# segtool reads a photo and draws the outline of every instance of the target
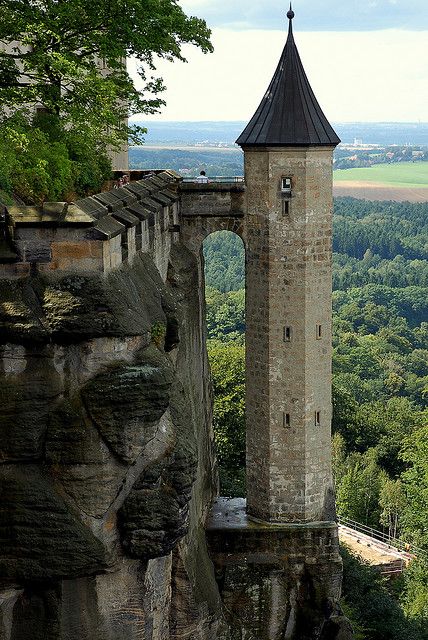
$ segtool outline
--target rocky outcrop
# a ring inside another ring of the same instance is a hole
[[[14,246],[0,270],[0,640],[223,640],[277,637],[317,640],[348,640],[350,631],[335,604],[340,586],[340,565],[332,532],[291,535],[294,552],[289,557],[279,534],[273,553],[266,528],[260,532],[255,560],[253,528],[246,539],[237,531],[225,537],[204,530],[218,488],[211,422],[212,400],[203,322],[203,266],[197,248],[208,226],[190,244],[192,252],[181,241],[188,232],[180,231],[176,187],[171,174],[163,174],[74,204],[47,204],[43,209],[17,208],[9,213]],[[307,636],[296,635],[312,620]],[[227,546],[234,540],[240,544],[229,553]]]
[[[0,640],[127,640],[134,638],[165,640],[177,637],[218,638],[222,624],[221,604],[204,541],[203,526],[216,486],[210,415],[210,396],[201,315],[199,271],[195,257],[168,235],[166,218],[177,215],[165,205],[176,197],[171,193],[136,205],[137,195],[132,194],[134,235],[111,217],[109,224],[97,222],[100,209],[108,218],[108,203],[83,202],[80,206],[97,214],[89,225],[90,212],[77,218],[84,230],[33,230],[27,239],[25,228],[16,235],[20,263],[6,266],[0,281]],[[87,261],[102,254],[103,273]],[[135,235],[146,250],[130,252]],[[191,614],[179,608],[183,601],[192,603]],[[160,185],[145,183],[155,197]],[[122,241],[117,243],[113,234],[121,227]],[[126,259],[112,267],[121,250]],[[102,252],[93,243],[98,234]],[[203,583],[209,598],[198,589]],[[27,217],[33,225],[34,211]],[[34,264],[28,271],[25,260]]]

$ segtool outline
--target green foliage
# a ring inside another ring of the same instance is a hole
[[[137,113],[154,113],[164,102],[156,95],[163,90],[162,80],[150,76],[155,68],[155,57],[183,60],[181,46],[185,43],[194,44],[205,52],[213,50],[209,41],[210,33],[203,20],[187,16],[175,0],[62,0],[14,0],[0,6],[0,41],[7,43],[15,41],[15,48],[0,52],[0,103],[7,108],[20,108],[30,104],[43,104],[49,113],[60,117],[65,130],[79,131],[88,141],[118,146],[130,137],[139,140],[142,132],[138,127],[128,127],[125,122],[126,115]],[[143,84],[142,93],[136,90],[123,62],[128,56],[134,56],[140,64],[138,71]]]
[[[427,558],[418,558],[411,562],[404,574],[404,586],[400,600],[405,612],[410,619],[418,620],[421,626],[426,630],[428,629],[428,562]]]
[[[0,123],[0,189],[4,190],[10,197],[15,196],[30,204],[40,204],[45,201],[58,201],[67,200],[76,195],[84,195],[100,190],[103,182],[111,175],[111,163],[102,149],[90,146],[87,140],[78,132],[63,130],[60,122],[55,118],[36,118],[34,123],[26,118],[23,114],[17,113]]]
[[[406,504],[402,518],[402,525],[406,538],[428,549],[428,426],[424,426],[409,437],[405,439],[402,453],[402,457],[407,466],[401,477],[406,495]]]
[[[371,526],[378,526],[380,512],[379,501],[382,484],[386,476],[379,466],[377,460],[377,453],[375,449],[369,449],[363,454],[354,452],[345,460],[346,466],[342,468],[342,475],[337,478],[336,491],[336,500],[338,515]]]
[[[225,294],[219,292],[214,289],[207,288],[206,295],[207,315],[206,313],[208,337],[211,339],[217,339],[226,342],[233,341],[240,344],[243,344],[245,328],[245,295],[243,290],[239,291],[235,291]]]
[[[390,480],[389,478],[385,478],[381,488],[379,499],[379,505],[382,510],[380,516],[380,521],[382,525],[388,529],[388,535],[393,538],[397,538],[399,527],[400,517],[406,505],[405,497],[401,481],[399,480]]]
[[[379,572],[351,554],[345,547],[341,551],[344,567],[344,576],[342,594],[344,605],[344,610],[350,613],[352,622],[354,622],[363,640],[426,640],[428,636],[428,628],[420,618],[407,618],[396,598],[388,591],[386,582],[382,579]]]
[[[220,478],[222,486],[222,495],[240,496],[245,495],[244,476],[245,454],[245,349],[243,345],[227,344],[214,341],[208,343],[208,348],[214,391],[214,417],[213,422],[218,459],[220,467]]]
[[[371,265],[370,255],[376,261],[380,259],[394,260],[397,255],[412,261],[428,258],[428,203],[422,203],[363,201],[346,197],[335,199],[333,250],[337,253],[360,259],[366,258],[365,263],[358,266],[362,273],[370,272]],[[352,262],[346,265],[348,270]],[[423,164],[428,168],[428,163]],[[369,250],[370,254],[365,254]]]
[[[244,246],[242,241],[238,235],[228,231],[219,231],[212,234],[205,239],[203,247],[205,262],[205,276],[207,284],[212,288],[222,292],[235,291],[244,289],[245,285],[245,265]]]

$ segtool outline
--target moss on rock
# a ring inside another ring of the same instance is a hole
[[[174,369],[169,358],[152,344],[141,351],[134,365],[118,366],[92,379],[82,390],[81,394],[89,415],[108,446],[122,460],[131,462],[140,454],[147,443],[154,435],[156,425],[169,405],[170,388],[174,378]]]

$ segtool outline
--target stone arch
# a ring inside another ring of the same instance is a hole
[[[240,236],[246,248],[246,237],[243,216],[184,216],[181,221],[181,238],[186,247],[191,250],[194,254],[199,255],[202,248],[203,241],[212,233],[217,231],[224,230],[230,231]]]

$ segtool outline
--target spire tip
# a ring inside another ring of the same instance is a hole
[[[295,14],[293,10],[292,9],[292,5],[290,1],[290,7],[288,12],[287,13],[287,17],[290,21],[294,18]]]

